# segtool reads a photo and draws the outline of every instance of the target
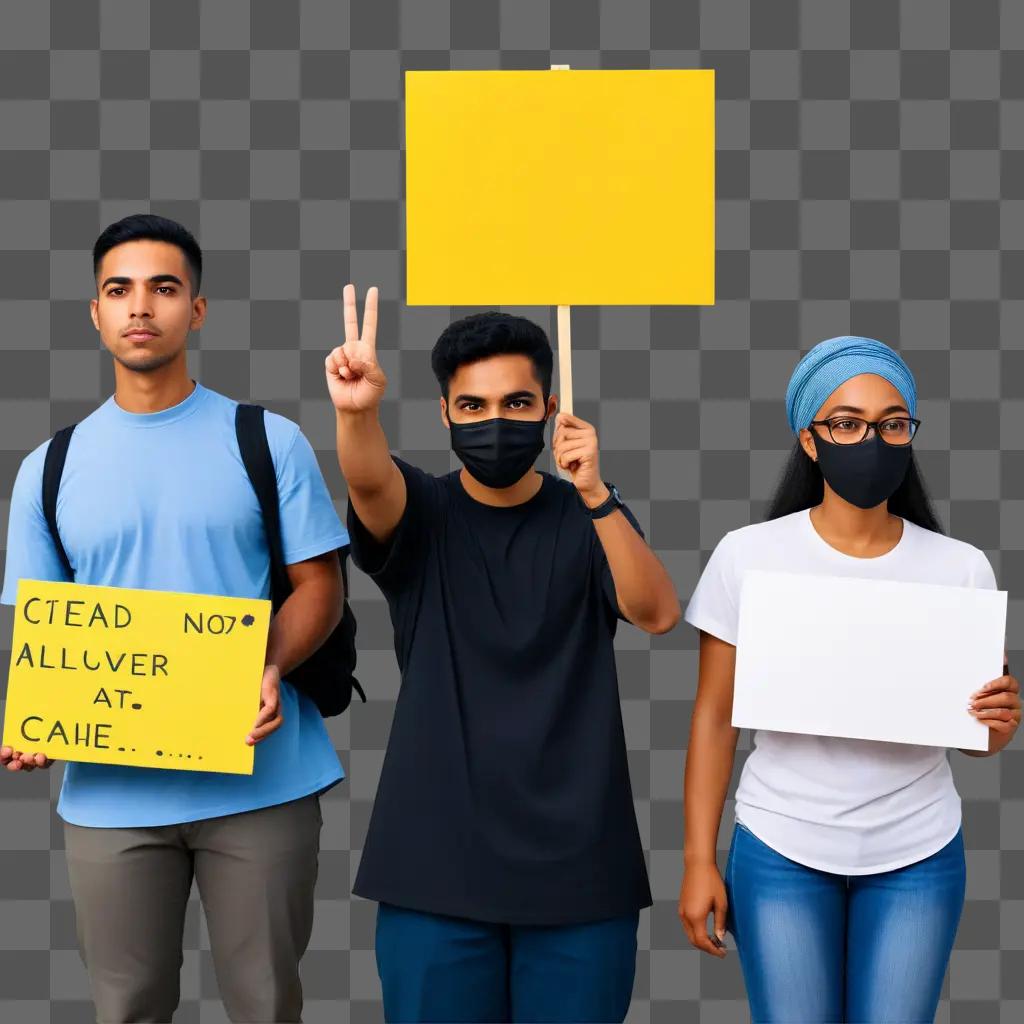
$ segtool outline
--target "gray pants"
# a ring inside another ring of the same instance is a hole
[[[195,876],[206,917],[218,986],[229,1018],[236,1022],[300,1022],[302,999],[298,965],[311,937],[321,818],[318,796],[313,795],[288,803],[245,813],[177,825],[145,828],[86,828],[65,823],[65,845],[81,953],[88,972],[99,1023],[169,1022],[179,1001],[183,929],[188,896]]]

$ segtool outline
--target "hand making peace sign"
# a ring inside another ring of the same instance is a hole
[[[366,412],[378,406],[386,388],[387,377],[377,360],[376,341],[378,289],[374,287],[369,288],[365,299],[362,333],[360,334],[357,315],[355,286],[346,284],[343,295],[345,342],[331,351],[325,361],[327,385],[332,402],[339,412]]]

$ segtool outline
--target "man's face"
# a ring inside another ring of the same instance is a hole
[[[183,250],[169,243],[150,240],[137,240],[115,246],[102,259],[97,278],[98,298],[90,302],[91,316],[104,344],[119,364],[134,372],[149,372],[159,369],[183,355],[189,331],[200,327],[205,317],[206,299],[192,296],[187,263]]]
[[[554,395],[545,403],[540,382],[536,378],[532,361],[525,355],[513,354],[495,356],[460,366],[449,382],[448,401],[441,397],[442,418],[447,428],[449,419],[458,424],[498,418],[506,418],[538,421],[553,413],[558,403]]]

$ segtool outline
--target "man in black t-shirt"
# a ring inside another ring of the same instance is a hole
[[[353,286],[344,295],[346,341],[326,358],[327,385],[337,413],[337,456],[349,490],[348,523],[354,561],[376,581],[389,604],[402,683],[354,893],[378,901],[376,953],[388,1021],[623,1021],[634,980],[638,913],[652,901],[632,800],[612,641],[620,618],[652,633],[666,632],[680,620],[680,606],[671,580],[615,489],[601,480],[596,431],[576,416],[558,415],[552,443],[558,465],[571,475],[571,483],[533,469],[558,399],[551,395],[552,351],[543,329],[523,318],[493,312],[472,316],[448,326],[433,349],[432,366],[441,388],[441,415],[464,469],[437,478],[391,455],[377,413],[387,382],[375,350],[377,289],[369,289],[360,336]]]

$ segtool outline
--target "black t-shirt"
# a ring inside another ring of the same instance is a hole
[[[387,546],[377,544],[349,505],[348,522],[354,562],[377,582],[388,601],[402,682],[354,892],[366,898],[428,912],[513,924],[568,924],[628,914],[652,903],[631,792],[613,648],[619,610],[603,547],[571,484],[544,472],[541,489],[527,502],[510,508],[486,506],[467,495],[457,471],[437,478],[395,458],[408,486],[407,508]]]

